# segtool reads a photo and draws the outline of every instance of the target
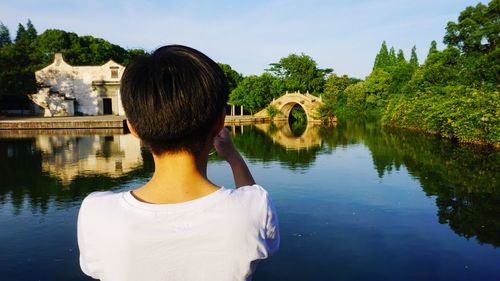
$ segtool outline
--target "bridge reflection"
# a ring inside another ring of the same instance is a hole
[[[254,166],[271,163],[293,171],[306,171],[312,167],[319,156],[334,153],[339,146],[348,152],[350,147],[364,146],[370,151],[373,167],[381,178],[404,167],[412,178],[419,181],[426,195],[435,198],[439,223],[448,224],[455,233],[468,239],[474,237],[480,242],[500,247],[500,222],[497,218],[500,211],[500,153],[467,146],[459,146],[452,142],[413,132],[383,128],[377,123],[350,120],[339,124],[334,128],[308,124],[306,130],[299,136],[295,136],[287,123],[228,127],[232,131],[235,145]],[[142,181],[151,176],[154,166],[152,157],[131,135],[93,136],[35,136],[0,138],[0,206],[12,205],[13,214],[18,214],[27,207],[33,213],[45,213],[52,201],[63,210],[79,203],[84,196],[93,191],[114,189],[131,181]],[[214,154],[209,161],[223,161]],[[333,156],[331,161],[339,161]]]
[[[320,135],[320,125],[312,123],[307,123],[306,127],[302,134],[296,136],[288,122],[276,122],[272,123],[268,123],[254,124],[253,127],[254,127],[269,137],[273,143],[281,146],[287,150],[306,150],[314,148],[318,148],[322,146],[322,139]],[[240,134],[244,134],[246,128],[248,129],[252,127],[245,125],[236,126],[234,125],[229,127],[233,135]]]
[[[270,136],[274,143],[278,144],[284,147],[288,150],[295,150],[310,149],[316,147],[321,147],[322,143],[322,139],[319,135],[319,129],[320,127],[316,124],[308,124],[303,133],[299,136],[297,136],[293,133],[289,123],[287,122],[280,122],[282,123],[259,124],[255,125],[256,128],[265,132]]]

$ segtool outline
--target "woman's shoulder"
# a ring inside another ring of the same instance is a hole
[[[249,185],[240,187],[233,190],[231,190],[231,194],[235,196],[244,196],[261,197],[265,197],[269,196],[267,190],[260,185],[256,184],[252,185]]]
[[[266,189],[259,185],[255,184],[253,185],[244,186],[234,189],[230,190],[229,196],[235,201],[239,203],[243,203],[245,205],[254,206],[252,207],[267,205],[269,195]]]
[[[94,191],[87,195],[83,200],[81,205],[83,209],[83,207],[87,207],[99,205],[105,205],[117,200],[121,197],[123,192],[101,191]]]

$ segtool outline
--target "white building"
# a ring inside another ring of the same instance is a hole
[[[36,94],[32,95],[32,100],[44,109],[44,116],[62,116],[85,115],[124,115],[119,93],[120,81],[122,75],[125,67],[111,60],[104,64],[99,66],[72,66],[65,62],[62,54],[56,53],[52,64],[40,70],[35,72],[36,79],[38,83],[42,84],[42,89]]]

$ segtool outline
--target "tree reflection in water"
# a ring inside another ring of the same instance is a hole
[[[348,120],[342,121],[335,127],[316,126],[309,124],[299,136],[295,135],[287,123],[229,127],[234,134],[234,143],[252,163],[275,162],[292,171],[309,170],[320,154],[332,154],[338,147],[347,147],[353,144],[363,144],[370,150],[374,166],[380,178],[404,166],[413,177],[419,180],[426,195],[435,196],[439,222],[448,224],[455,233],[466,238],[476,237],[479,242],[500,246],[500,221],[497,216],[500,212],[500,152],[482,148],[458,145],[452,142],[413,132],[383,128],[376,122]],[[141,163],[126,165],[131,153],[121,145],[119,136],[107,137],[75,137],[53,138],[37,136],[32,138],[12,139],[0,139],[0,207],[10,201],[16,214],[28,204],[33,213],[45,213],[51,200],[63,208],[77,205],[89,192],[114,188],[128,181],[150,177],[154,166],[151,155],[139,147],[134,153],[140,156]],[[99,170],[92,164],[95,159],[100,159],[106,169]],[[221,161],[216,156],[212,156],[210,161]]]
[[[315,161],[318,154],[331,153],[338,147],[344,147],[354,144],[363,144],[370,150],[373,163],[380,178],[404,165],[409,173],[420,181],[422,187],[427,196],[435,196],[438,213],[439,223],[446,223],[459,235],[468,238],[476,237],[479,242],[491,244],[496,247],[500,246],[500,221],[497,216],[500,212],[500,152],[487,148],[461,145],[435,137],[405,130],[398,130],[383,128],[376,122],[344,120],[335,127],[314,126],[310,125],[306,128],[305,133],[310,132],[308,139],[309,144],[302,147],[298,146],[291,150],[290,143],[301,138],[293,137],[286,125],[264,124],[245,128],[241,134],[235,136],[235,143],[247,157],[255,161],[277,161],[290,169],[307,168]]]
[[[288,123],[292,133],[296,136],[299,137],[303,134],[306,129],[308,125],[307,121],[308,122],[306,113],[302,106],[298,104],[295,104],[292,108],[289,114]]]
[[[435,196],[438,209],[439,222],[448,224],[454,232],[461,236],[468,238],[476,237],[479,242],[491,244],[496,247],[500,246],[500,221],[497,217],[500,213],[500,152],[488,148],[459,145],[450,141],[431,136],[405,130],[399,130],[383,128],[375,122],[351,121],[343,121],[333,130],[322,129],[320,133],[324,143],[330,151],[341,145],[343,146],[353,143],[362,143],[368,147],[372,155],[372,159],[380,177],[404,165],[411,175],[418,179],[426,195]]]
[[[85,195],[96,190],[107,190],[132,179],[148,177],[152,170],[151,157],[147,151],[141,150],[139,145],[133,146],[130,142],[130,136],[121,136],[117,135],[108,137],[100,136],[36,136],[32,138],[14,138],[0,139],[0,177],[2,181],[0,188],[0,204],[4,205],[7,200],[11,202],[16,213],[20,212],[23,207],[23,202],[27,200],[33,213],[46,213],[49,204],[52,200],[60,207],[70,207],[76,202],[80,202]]]
[[[318,127],[310,127],[303,133],[301,137],[296,137],[291,131],[287,123],[279,124],[260,124],[253,126],[243,126],[242,133],[233,135],[233,140],[235,144],[245,156],[252,162],[268,162],[275,161],[280,163],[291,170],[295,170],[299,169],[303,170],[309,168],[316,158],[316,156],[321,150],[321,140],[318,134]]]

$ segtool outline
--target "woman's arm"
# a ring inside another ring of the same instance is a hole
[[[214,141],[214,146],[220,156],[224,158],[228,162],[232,169],[236,188],[243,186],[251,185],[255,184],[253,177],[244,160],[241,155],[235,147],[231,139],[229,132],[226,128],[223,128],[215,138]]]

